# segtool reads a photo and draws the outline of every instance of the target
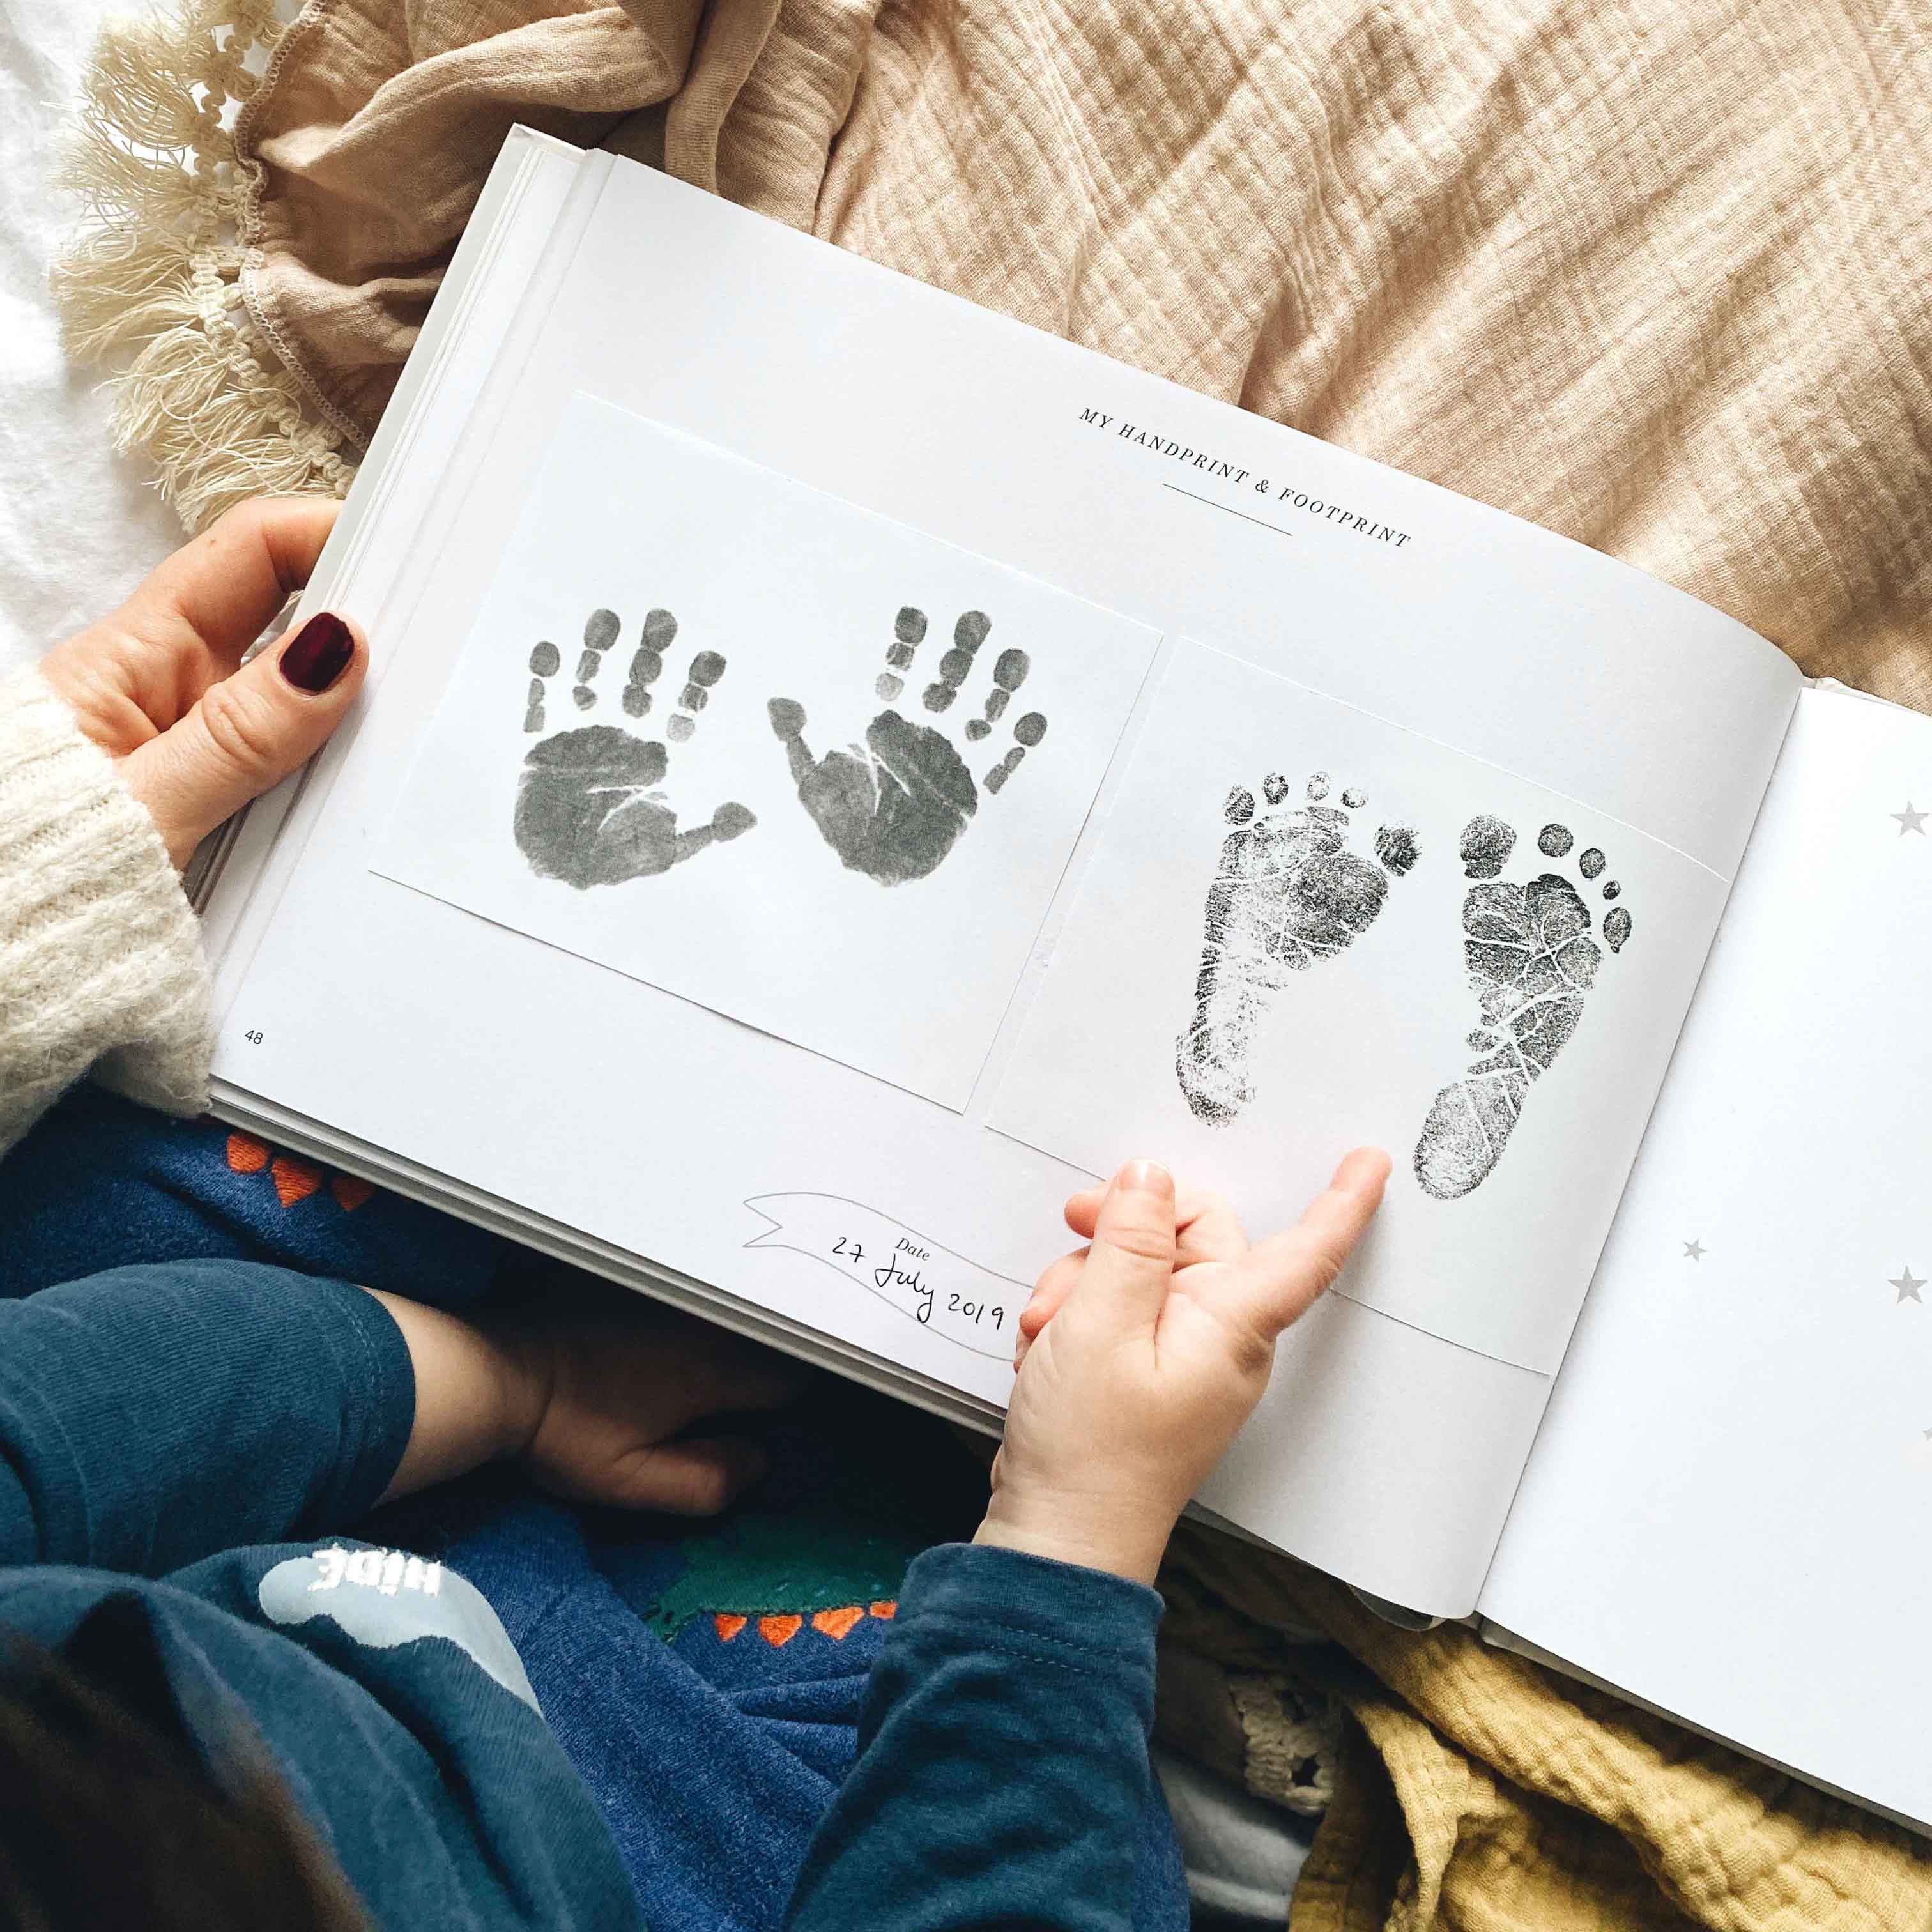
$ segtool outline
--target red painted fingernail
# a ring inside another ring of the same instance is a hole
[[[283,649],[278,662],[281,673],[292,686],[308,694],[319,694],[326,691],[340,675],[354,656],[354,638],[347,624],[339,616],[324,612],[311,617]]]

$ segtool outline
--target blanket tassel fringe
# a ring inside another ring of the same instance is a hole
[[[250,251],[243,237],[253,167],[236,146],[236,118],[268,67],[284,29],[272,0],[190,0],[171,12],[107,26],[85,77],[76,133],[62,178],[86,204],[83,226],[53,268],[52,286],[69,352],[78,362],[124,364],[110,380],[117,448],[146,454],[158,468],[158,486],[190,532],[200,530],[232,504],[259,493],[345,494],[355,469],[341,432],[309,406],[300,382],[249,314],[242,286]]]

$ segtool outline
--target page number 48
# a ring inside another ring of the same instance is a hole
[[[263,1031],[257,1028],[246,1030],[244,1035],[244,1041],[251,1045],[258,1046],[262,1043],[265,1036]]]

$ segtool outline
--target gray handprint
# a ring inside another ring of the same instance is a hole
[[[1046,732],[1047,720],[1040,712],[1025,713],[1012,726],[1013,744],[976,784],[959,751],[944,730],[909,720],[893,708],[928,627],[925,614],[908,605],[898,611],[884,670],[875,681],[874,695],[887,706],[868,726],[866,742],[814,758],[804,741],[805,710],[790,698],[771,700],[767,710],[775,733],[784,743],[800,802],[844,866],[886,886],[921,880],[936,871],[977,812],[980,788],[996,795]],[[922,694],[922,706],[934,715],[947,711],[960,693],[992,626],[984,613],[969,610],[955,624],[952,646],[941,658],[938,679]],[[1010,648],[998,655],[980,716],[967,721],[963,736],[976,744],[989,737],[1029,672],[1030,660],[1023,651]]]
[[[757,823],[749,808],[734,802],[719,806],[708,824],[679,831],[676,812],[657,788],[668,768],[667,747],[610,724],[596,724],[558,733],[535,746],[526,755],[519,780],[514,821],[515,842],[537,876],[560,880],[579,890],[659,874],[713,844],[736,838]],[[667,610],[648,613],[621,700],[626,716],[639,718],[651,710],[653,686],[678,626]],[[598,702],[596,684],[604,655],[617,640],[622,623],[614,612],[599,609],[586,622],[571,698],[578,711],[589,712]],[[692,659],[676,712],[666,722],[665,736],[675,743],[692,736],[696,718],[727,668],[722,656],[704,650]],[[532,649],[524,729],[532,734],[544,729],[547,682],[562,667],[556,645],[544,640]]]

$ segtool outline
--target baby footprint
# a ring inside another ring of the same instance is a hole
[[[1218,1124],[1232,1121],[1252,1098],[1247,1067],[1257,1024],[1272,998],[1295,974],[1347,949],[1381,914],[1390,878],[1406,874],[1419,856],[1415,836],[1406,826],[1384,826],[1375,834],[1372,860],[1349,848],[1350,814],[1367,803],[1360,791],[1344,790],[1339,809],[1328,804],[1328,776],[1319,772],[1306,782],[1304,803],[1288,807],[1289,781],[1276,773],[1265,778],[1262,811],[1252,793],[1238,785],[1228,795],[1222,814],[1234,829],[1223,842],[1217,870],[1206,896],[1204,940],[1192,1022],[1177,1042],[1177,1076],[1191,1110],[1202,1120]]]
[[[1466,1041],[1475,1056],[1462,1078],[1442,1088],[1432,1103],[1414,1153],[1414,1170],[1422,1188],[1438,1200],[1468,1195],[1492,1172],[1519,1121],[1528,1094],[1574,1033],[1604,957],[1594,933],[1616,954],[1629,939],[1634,922],[1615,879],[1596,885],[1608,862],[1600,848],[1587,848],[1574,861],[1585,887],[1610,903],[1598,929],[1582,890],[1562,872],[1546,870],[1523,881],[1498,879],[1516,843],[1515,830],[1499,819],[1481,815],[1465,826],[1460,849],[1466,877],[1478,882],[1465,897],[1462,924],[1469,986],[1479,1000],[1482,1024]],[[1575,842],[1568,827],[1551,823],[1537,837],[1540,854],[1550,861],[1566,860]]]

